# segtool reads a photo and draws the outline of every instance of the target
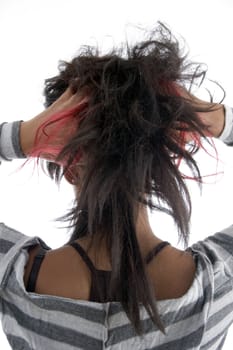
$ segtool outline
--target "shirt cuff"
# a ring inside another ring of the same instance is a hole
[[[2,160],[6,161],[10,161],[13,159],[27,158],[26,157],[21,148],[20,141],[20,127],[21,121],[14,121],[16,122],[8,123],[2,123],[0,126],[0,161]]]

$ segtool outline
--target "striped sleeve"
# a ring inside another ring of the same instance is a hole
[[[223,273],[227,275],[229,278],[233,278],[233,225],[230,226],[220,232],[208,237],[204,240],[193,245],[191,249],[195,251],[196,249],[204,254],[208,259],[213,269],[214,273],[218,274],[220,273],[219,269],[221,264],[223,268]]]
[[[205,328],[205,332],[202,341],[202,348],[206,350],[211,349],[220,349],[225,339],[227,332],[233,321],[233,225],[209,237],[203,241],[193,245],[192,250],[198,250],[207,260],[207,265],[209,272],[210,280],[213,287],[213,291],[209,308],[207,322]],[[219,347],[216,346],[219,342]]]
[[[20,138],[20,129],[21,121],[16,121],[14,122],[8,123],[4,123],[0,124],[0,163],[2,159],[3,160],[6,161],[10,161],[13,159],[26,158],[26,156],[23,152],[21,147]]]
[[[27,236],[18,231],[11,228],[0,222],[0,290],[6,285],[7,279],[14,264],[16,260],[22,249],[39,243],[45,248],[50,248],[38,237],[33,237]]]

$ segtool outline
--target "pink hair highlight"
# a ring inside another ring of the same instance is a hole
[[[53,162],[53,161],[59,164],[64,167],[66,166],[67,159],[63,159],[62,161],[55,161],[61,151],[67,143],[74,135],[80,122],[84,119],[85,113],[80,114],[86,109],[87,105],[87,101],[85,100],[80,102],[77,106],[67,110],[52,114],[47,120],[38,127],[35,137],[34,146],[29,156],[35,158],[37,158],[38,162],[40,158]],[[80,150],[66,172],[67,177],[71,180],[72,167],[79,162],[82,156],[82,152]]]
[[[32,158],[36,158],[38,164],[40,159],[44,159],[58,164],[64,168],[66,168],[68,160],[68,156],[60,161],[55,161],[61,151],[69,141],[75,134],[80,123],[85,117],[85,111],[87,107],[87,102],[85,98],[76,106],[70,109],[65,110],[57,113],[52,114],[45,122],[40,125],[36,131],[33,149],[28,156]],[[77,170],[75,173],[73,170],[74,166],[79,162],[82,157],[81,149],[74,158],[72,162],[65,171],[64,176],[70,183],[74,183],[73,179],[77,177]],[[42,170],[45,172],[43,165],[42,166]]]
[[[204,182],[202,178],[207,178],[221,174],[223,174],[223,172],[218,172],[217,170],[219,162],[220,161],[218,155],[217,149],[215,143],[211,134],[206,135],[210,140],[210,144],[213,146],[215,155],[211,154],[206,148],[201,140],[201,136],[199,134],[195,133],[191,133],[192,134],[192,140],[197,148],[204,150],[205,153],[209,156],[217,160],[216,171],[216,173],[205,175],[201,175],[201,179],[200,181],[204,184],[208,184],[208,182]],[[180,134],[181,142],[181,148],[185,148],[186,143],[185,140],[187,140],[187,135],[190,134],[189,132],[185,131],[181,131],[181,136]],[[182,177],[187,180],[192,180],[199,181],[197,178],[183,174],[182,173]],[[179,169],[180,166],[183,158],[181,155],[177,160],[177,164],[176,164]]]
[[[214,142],[213,137],[210,133],[206,132],[206,136],[209,137],[211,143],[214,149],[215,156],[209,153],[207,149],[204,146],[202,141],[201,140],[201,135],[182,130],[179,135],[180,136],[179,143],[182,148],[185,149],[186,143],[187,145],[188,136],[192,135],[192,140],[197,148],[202,149],[211,157],[216,159],[217,160],[217,164],[216,168],[217,170],[218,166],[219,161],[217,149]],[[190,97],[189,96],[185,89],[177,84],[176,82],[172,81],[160,80],[160,86],[163,94],[173,96],[180,96],[186,98]],[[224,173],[222,172],[215,172],[217,173],[201,176],[201,182],[204,183],[203,178],[215,176]],[[198,181],[198,179],[194,177],[188,176],[182,173],[182,177],[185,179],[193,180]],[[178,168],[180,167],[183,157],[181,156],[176,160],[176,164]]]

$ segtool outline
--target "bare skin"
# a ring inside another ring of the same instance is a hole
[[[35,293],[53,295],[76,299],[88,300],[90,291],[91,281],[91,277],[90,272],[83,260],[72,247],[66,246],[50,251],[46,256],[42,264],[38,278]],[[154,287],[155,295],[158,300],[178,298],[184,295],[192,284],[195,274],[195,264],[192,257],[189,253],[182,251],[170,246],[162,250],[158,256],[151,263],[145,267],[148,277]],[[27,156],[32,149],[37,128],[53,114],[65,109],[73,108],[84,99],[77,94],[73,95],[71,91],[67,90],[53,105],[31,120],[22,123],[20,132],[22,149]],[[153,231],[150,225],[146,208],[141,206],[136,223],[136,233],[142,256],[144,257],[158,244],[162,241]],[[216,105],[217,109],[209,113],[200,113],[199,116],[209,127],[209,133],[216,137],[220,135],[224,126],[224,109],[222,105]],[[104,241],[102,245],[97,247],[93,246],[88,252],[88,254],[97,269],[108,270],[112,270]],[[26,287],[34,258],[38,250],[39,246],[35,246],[30,252],[29,259],[25,268],[24,282]],[[85,238],[77,241],[87,250],[89,238]],[[203,105],[208,103],[194,98],[196,103]]]

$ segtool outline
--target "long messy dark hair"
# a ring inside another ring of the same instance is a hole
[[[189,232],[189,223],[191,211],[191,202],[184,175],[179,171],[179,163],[181,159],[185,161],[192,172],[192,177],[201,183],[201,175],[193,155],[199,148],[207,128],[198,117],[197,112],[208,112],[210,107],[200,108],[189,100],[187,91],[196,81],[200,83],[206,72],[200,65],[190,63],[180,47],[178,41],[164,24],[158,23],[155,30],[143,41],[131,47],[127,44],[106,54],[101,54],[96,48],[85,46],[71,62],[60,62],[58,75],[45,81],[45,90],[46,106],[50,106],[69,86],[74,93],[86,91],[88,99],[78,111],[63,113],[62,118],[51,121],[58,131],[61,120],[66,123],[77,121],[74,132],[59,152],[55,162],[46,161],[50,177],[60,182],[63,175],[72,174],[73,183],[80,187],[73,209],[63,218],[70,221],[73,232],[68,243],[88,235],[93,238],[99,234],[106,239],[112,269],[108,300],[114,300],[113,296],[116,290],[120,293],[120,301],[137,334],[142,334],[140,318],[140,304],[143,304],[154,323],[159,329],[164,330],[156,308],[156,300],[151,286],[147,278],[136,235],[135,225],[138,213],[139,204],[145,206],[151,210],[158,209],[169,213],[173,218],[183,239],[187,243]],[[187,133],[192,133],[194,142],[187,146],[186,137]],[[78,164],[84,159],[81,184]],[[186,98],[182,91],[186,91]]]

